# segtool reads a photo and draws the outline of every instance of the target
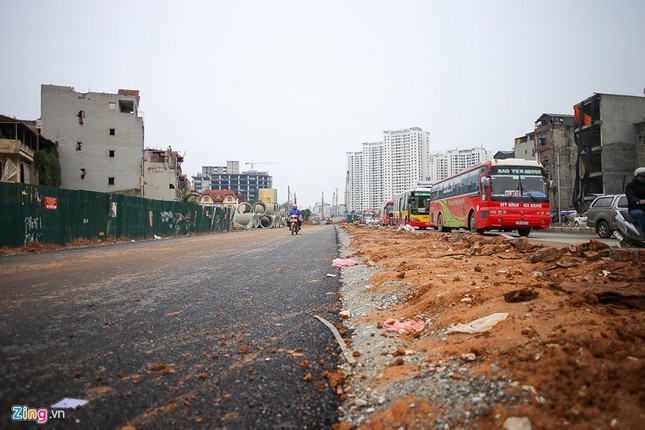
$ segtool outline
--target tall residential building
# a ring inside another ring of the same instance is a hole
[[[196,192],[202,194],[206,189],[215,190],[231,190],[235,192],[238,197],[247,201],[255,201],[259,200],[259,189],[272,189],[272,176],[267,172],[262,172],[253,170],[239,173],[239,161],[227,161],[227,166],[203,166],[201,174],[192,176],[193,182],[193,186]]]
[[[379,208],[383,202],[397,194],[413,187],[421,180],[428,180],[430,172],[429,163],[429,134],[416,126],[408,129],[384,131],[384,140],[380,142],[370,142],[362,143],[362,152],[350,152],[346,153],[347,161],[346,205],[348,211]]]
[[[491,153],[481,146],[480,148],[460,149],[456,149],[443,152],[433,152],[430,156],[431,161],[430,164],[431,168],[430,181],[435,182],[458,173],[467,168],[492,159]]]
[[[41,85],[41,111],[42,135],[53,141],[58,142],[61,172],[61,188],[141,195],[143,171],[144,128],[143,119],[139,112],[140,97],[138,90],[119,90],[117,94],[87,92],[83,93],[76,92],[72,87],[49,85]]]
[[[362,160],[363,163],[362,170],[361,186],[363,191],[361,195],[361,209],[377,209],[384,200],[391,189],[390,182],[391,175],[387,167],[389,160],[387,149],[383,142],[377,142],[375,143],[363,143]]]
[[[363,206],[362,199],[363,191],[362,186],[363,156],[363,152],[346,152],[347,173],[345,193],[345,203],[346,207],[349,212],[354,211],[359,212]]]
[[[407,129],[384,131],[384,139],[385,151],[383,168],[384,172],[385,198],[389,198],[415,186],[418,180],[430,180],[429,157],[429,132],[424,132],[420,127],[412,127]],[[382,201],[376,201],[374,207],[379,207]]]

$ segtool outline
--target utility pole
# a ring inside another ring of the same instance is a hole
[[[556,152],[557,177],[557,189],[558,211],[558,223],[562,224],[561,223],[561,195],[560,174],[560,156],[559,152]]]
[[[324,220],[324,191],[322,192],[321,201],[321,220]]]
[[[339,206],[338,202],[339,198],[338,191],[338,187],[336,187],[335,192],[335,200],[334,202],[335,208],[334,212],[336,213],[333,215],[337,217],[339,214]]]

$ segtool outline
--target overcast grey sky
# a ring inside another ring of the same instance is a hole
[[[362,142],[382,141],[382,131],[419,126],[430,133],[431,151],[483,146],[492,152],[512,149],[514,138],[532,131],[534,121],[543,113],[572,113],[572,105],[598,92],[641,96],[645,87],[645,0],[442,1],[327,0],[136,1],[2,1],[1,38],[5,51],[0,82],[0,114],[33,120],[40,116],[40,84],[69,85],[80,91],[116,93],[119,88],[139,89],[145,120],[145,146],[155,148],[171,147],[185,154],[184,171],[190,176],[200,171],[202,165],[225,165],[227,160],[258,163],[255,169],[266,169],[273,177],[280,202],[287,199],[287,185],[296,193],[301,207],[312,205],[324,195],[328,202],[337,187],[343,203],[347,151],[360,151]]]

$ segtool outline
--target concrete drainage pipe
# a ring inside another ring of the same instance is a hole
[[[275,210],[275,204],[266,204],[265,216],[266,215],[274,215],[276,211]]]
[[[272,219],[268,216],[264,215],[259,217],[259,221],[258,226],[260,228],[269,228],[272,224]]]
[[[265,214],[267,209],[267,205],[265,203],[258,201],[260,202],[256,202],[253,207],[254,212],[259,215],[263,215]]]
[[[236,213],[233,218],[233,222],[235,225],[248,230],[253,227],[254,227],[256,215],[252,213],[241,213],[243,214]]]
[[[251,213],[253,209],[253,207],[247,202],[243,202],[239,204],[237,208],[237,213],[242,214]]]

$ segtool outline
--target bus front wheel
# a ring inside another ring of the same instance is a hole
[[[484,234],[486,230],[487,229],[481,228],[477,229],[476,222],[476,214],[473,210],[470,214],[469,218],[469,222],[468,226],[469,230],[472,234]]]
[[[531,229],[532,228],[521,228],[523,229],[518,229],[518,232],[519,236],[524,237],[528,237],[530,233]]]

